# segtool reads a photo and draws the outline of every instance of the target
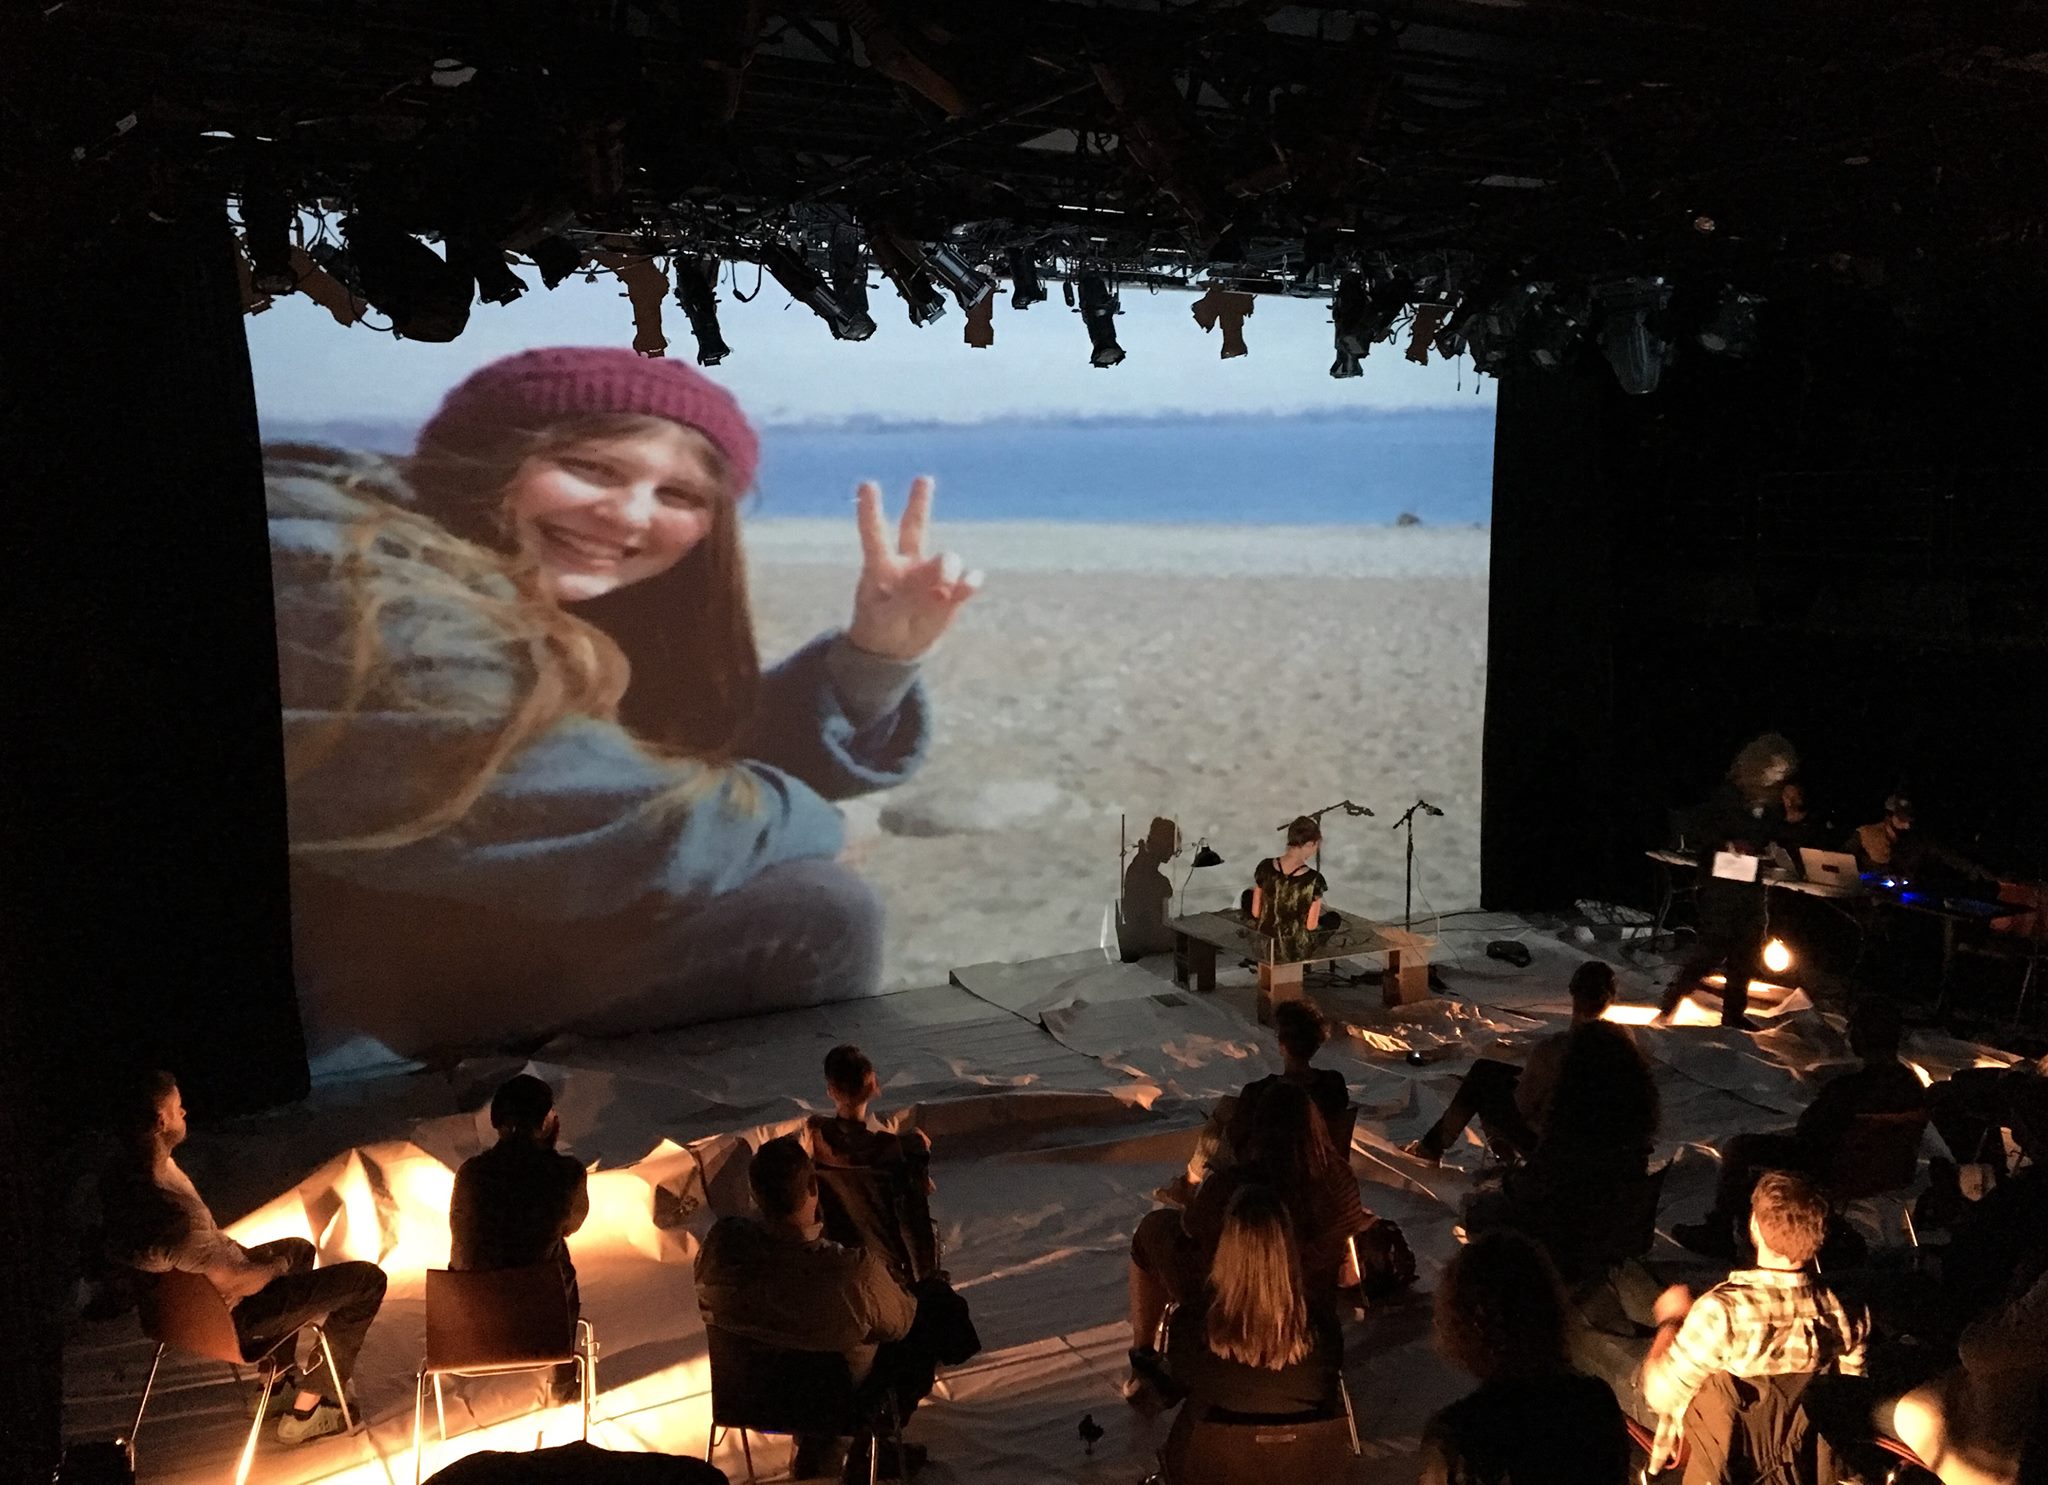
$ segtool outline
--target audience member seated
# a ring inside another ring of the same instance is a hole
[[[748,1175],[759,1217],[727,1216],[713,1225],[694,1263],[697,1296],[708,1323],[737,1335],[783,1349],[842,1353],[862,1393],[878,1399],[885,1389],[893,1389],[900,1416],[906,1417],[934,1386],[934,1356],[911,1336],[918,1304],[877,1256],[831,1243],[819,1234],[817,1177],[812,1161],[798,1138],[784,1137],[767,1141],[753,1156]],[[835,1440],[800,1438],[794,1472],[799,1478],[824,1473]],[[923,1451],[910,1445],[910,1460],[890,1463],[915,1470]]]
[[[1435,1327],[1444,1355],[1480,1380],[1478,1389],[1434,1415],[1424,1431],[1420,1485],[1621,1485],[1628,1477],[1630,1444],[1622,1412],[1608,1383],[1573,1370],[1566,1357],[1568,1303],[1556,1270],[1540,1247],[1518,1233],[1495,1232],[1461,1249],[1451,1260],[1435,1293]]]
[[[1504,1162],[1529,1157],[1537,1146],[1567,1050],[1578,1027],[1599,1022],[1616,998],[1617,988],[1613,968],[1601,960],[1587,960],[1571,976],[1572,1026],[1535,1043],[1524,1067],[1489,1059],[1479,1059],[1465,1076],[1438,1124],[1406,1148],[1409,1154],[1432,1165],[1438,1162],[1476,1116],[1480,1120],[1490,1147]]]
[[[1348,1141],[1351,1108],[1348,1084],[1340,1071],[1312,1066],[1312,1059],[1330,1037],[1329,1023],[1314,1001],[1305,996],[1275,1005],[1272,1018],[1284,1060],[1284,1071],[1252,1081],[1236,1094],[1220,1100],[1202,1132],[1184,1173],[1153,1193],[1158,1200],[1185,1206],[1209,1171],[1231,1163],[1248,1140],[1256,1105],[1268,1090],[1283,1082],[1304,1088],[1342,1152]]]
[[[1471,1237],[1504,1226],[1534,1238],[1547,1252],[1568,1286],[1576,1288],[1605,1274],[1615,1263],[1642,1250],[1656,1188],[1648,1169],[1661,1116],[1660,1098],[1651,1070],[1626,1028],[1595,1020],[1574,1028],[1569,1034],[1536,1147],[1525,1161],[1509,1170],[1498,1189],[1482,1191],[1467,1204],[1462,1220]]]
[[[1238,1094],[1228,1130],[1233,1147],[1241,1147],[1247,1141],[1259,1102],[1268,1091],[1284,1082],[1303,1088],[1335,1139],[1344,1128],[1350,1107],[1350,1092],[1344,1075],[1335,1069],[1314,1067],[1312,1060],[1330,1038],[1329,1022],[1314,1001],[1305,997],[1282,1002],[1273,1009],[1273,1024],[1284,1059],[1283,1071],[1250,1082]]]
[[[1873,995],[1857,1002],[1850,1011],[1848,1030],[1850,1049],[1860,1060],[1860,1066],[1827,1079],[1792,1131],[1737,1134],[1725,1145],[1713,1208],[1698,1223],[1678,1225],[1672,1232],[1678,1242],[1699,1253],[1730,1260],[1738,1256],[1739,1234],[1746,1228],[1750,1191],[1762,1171],[1771,1169],[1795,1171],[1817,1182],[1824,1181],[1853,1122],[1861,1115],[1918,1112],[1927,1109],[1928,1093],[1912,1069],[1899,1059],[1905,1023],[1896,1003]]]
[[[1125,1394],[1134,1398],[1148,1385],[1158,1385],[1163,1371],[1155,1343],[1159,1321],[1167,1306],[1185,1304],[1199,1293],[1210,1271],[1232,1197],[1244,1186],[1262,1185],[1278,1193],[1291,1218],[1306,1292],[1312,1304],[1334,1303],[1337,1290],[1360,1279],[1348,1256],[1348,1239],[1375,1222],[1362,1206],[1355,1175],[1333,1144],[1307,1093],[1297,1084],[1281,1082],[1263,1095],[1241,1159],[1205,1179],[1186,1210],[1159,1209],[1142,1219],[1133,1238],[1129,1274],[1132,1373]]]
[[[2019,1297],[1996,1313],[1970,1325],[1961,1336],[1958,1368],[1934,1383],[1907,1394],[1894,1405],[1893,1430],[1944,1485],[2017,1485],[2032,1441],[2042,1436],[2043,1385],[2048,1379],[2048,1272],[2020,1286]]]
[[[1186,1394],[1190,1418],[1210,1408],[1238,1414],[1278,1417],[1332,1412],[1337,1405],[1344,1344],[1335,1309],[1311,1300],[1305,1287],[1292,1223],[1283,1200],[1268,1187],[1240,1185],[1228,1204],[1208,1280],[1168,1321],[1167,1364],[1174,1384]]]
[[[1808,1272],[1826,1234],[1829,1212],[1825,1196],[1801,1176],[1775,1170],[1760,1178],[1750,1199],[1749,1235],[1756,1254],[1755,1267],[1737,1271],[1695,1300],[1683,1285],[1670,1287],[1657,1299],[1654,1315],[1659,1327],[1642,1371],[1643,1395],[1660,1420],[1651,1469],[1660,1471],[1677,1453],[1681,1440],[1689,1447],[1682,1485],[1716,1485],[1725,1480],[1770,1478],[1769,1467],[1789,1460],[1785,1479],[1812,1480],[1812,1461],[1828,1449],[1809,1419],[1806,1385],[1819,1374],[1862,1377],[1870,1322],[1866,1309],[1846,1302]]]
[[[491,1148],[465,1161],[456,1174],[449,1210],[451,1237],[450,1269],[461,1271],[489,1271],[552,1264],[560,1271],[572,1318],[580,1314],[580,1290],[566,1239],[581,1227],[589,1212],[587,1176],[580,1162],[555,1150],[561,1126],[550,1085],[533,1075],[519,1074],[500,1086],[493,1097],[489,1115],[498,1140]],[[575,1363],[559,1367],[549,1383],[552,1397],[558,1403],[574,1399],[578,1383]]]
[[[2014,1144],[2032,1167],[2048,1166],[2048,1059],[2005,1067],[1962,1067],[1929,1090],[1932,1122],[1953,1155],[1955,1165],[1987,1167],[1993,1185],[2007,1176],[2007,1160],[2002,1131],[2010,1131]],[[1933,1172],[1938,1189],[1957,1199],[1955,1166],[1937,1166]]]
[[[147,1076],[132,1093],[124,1121],[124,1147],[102,1177],[101,1198],[110,1257],[148,1274],[176,1270],[204,1275],[221,1295],[244,1347],[260,1349],[314,1321],[321,1322],[344,1387],[385,1294],[386,1276],[374,1263],[346,1262],[315,1269],[315,1248],[304,1239],[281,1239],[249,1250],[225,1235],[171,1153],[187,1136],[183,1095],[171,1074],[158,1072]],[[298,1382],[293,1405],[279,1420],[278,1439],[290,1445],[342,1431],[346,1423],[324,1362],[315,1354]]]
[[[873,1063],[857,1045],[845,1044],[833,1048],[825,1057],[824,1068],[827,1090],[836,1108],[833,1117],[811,1116],[807,1121],[803,1139],[814,1161],[823,1166],[878,1167],[902,1163],[916,1167],[928,1179],[930,1139],[917,1129],[902,1135],[873,1127],[869,1115],[870,1104],[880,1093],[879,1079]]]

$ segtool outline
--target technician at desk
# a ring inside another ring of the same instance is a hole
[[[1894,794],[1886,799],[1884,818],[1856,829],[1842,849],[1854,854],[1861,872],[1876,873],[1917,882],[1931,876],[1945,875],[1982,881],[1997,881],[1996,876],[1915,830],[1913,805],[1905,796]]]
[[[1756,1029],[1745,1013],[1750,979],[1759,973],[1767,923],[1766,888],[1759,863],[1751,881],[1733,880],[1715,875],[1715,857],[1721,853],[1760,858],[1779,838],[1785,823],[1783,788],[1797,766],[1797,752],[1782,735],[1767,734],[1746,745],[1733,761],[1725,780],[1696,815],[1690,835],[1700,849],[1699,928],[1695,944],[1665,990],[1658,1020],[1668,1022],[1682,1000],[1717,968],[1723,968],[1722,1025],[1739,1029]]]

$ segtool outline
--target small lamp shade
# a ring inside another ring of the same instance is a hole
[[[1193,868],[1205,868],[1224,864],[1224,859],[1204,841],[1199,844],[1191,864]]]

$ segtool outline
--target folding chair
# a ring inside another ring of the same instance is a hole
[[[769,1345],[718,1327],[705,1318],[711,1377],[711,1416],[705,1458],[710,1461],[722,1432],[739,1431],[749,1484],[757,1479],[751,1455],[750,1433],[868,1438],[868,1485],[877,1482],[881,1441],[878,1423],[884,1419],[901,1455],[900,1416],[892,1393],[885,1390],[879,1397],[864,1403],[842,1353],[803,1351]]]
[[[1151,1479],[1158,1485],[1268,1485],[1275,1479],[1310,1481],[1340,1480],[1361,1451],[1348,1389],[1339,1377],[1337,1407],[1327,1412],[1290,1417],[1242,1415],[1211,1407],[1197,1417],[1192,1405],[1183,1408],[1161,1452],[1161,1470]]]
[[[270,1388],[288,1360],[295,1360],[297,1338],[309,1328],[315,1336],[342,1410],[345,1426],[352,1431],[354,1422],[323,1326],[312,1320],[282,1338],[246,1348],[236,1332],[229,1306],[205,1275],[174,1271],[140,1274],[138,1299],[143,1332],[158,1345],[126,1446],[131,1470],[135,1465],[137,1439],[163,1356],[171,1348],[228,1364],[239,1384],[244,1364],[260,1368],[262,1388],[253,1421],[238,1462],[234,1485],[246,1485],[257,1441],[268,1411]]]
[[[574,1363],[581,1382],[581,1436],[587,1443],[597,1387],[597,1347],[591,1322],[571,1314],[561,1268],[551,1262],[515,1269],[477,1272],[429,1270],[425,1274],[426,1347],[417,1377],[413,1434],[416,1485],[421,1479],[424,1455],[422,1432],[427,1381],[432,1379],[441,1442],[447,1439],[442,1378],[447,1375],[478,1376],[517,1372]]]

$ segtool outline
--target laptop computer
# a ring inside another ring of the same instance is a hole
[[[1848,853],[1805,847],[1798,852],[1806,881],[1834,887],[1844,891],[1861,890],[1862,884],[1856,858]]]

